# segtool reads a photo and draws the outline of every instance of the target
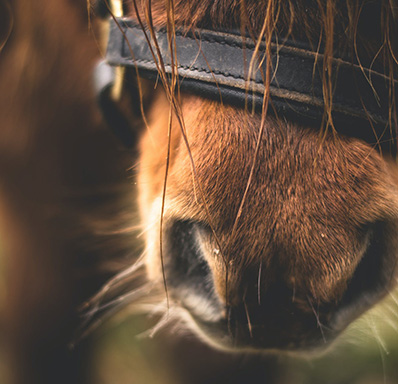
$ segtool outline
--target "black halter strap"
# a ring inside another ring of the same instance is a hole
[[[209,98],[240,107],[248,106],[261,107],[265,90],[263,75],[266,71],[265,44],[261,44],[257,56],[261,61],[261,70],[250,71],[249,67],[255,53],[255,44],[249,37],[243,38],[239,32],[222,32],[199,29],[194,32],[176,31],[175,41],[178,72],[181,89]],[[389,107],[391,80],[384,74],[335,57],[332,61],[333,85],[332,116],[335,127],[338,131],[347,135],[361,138],[371,144],[376,144],[378,138],[383,151],[395,154],[396,123],[391,116]],[[271,43],[271,66],[270,99],[273,112],[290,119],[319,127],[324,120],[323,54],[311,51],[305,44],[289,41]],[[158,78],[158,58],[153,56],[148,44],[148,37],[154,52],[157,52],[148,31],[144,32],[140,26],[130,19],[121,18],[111,21],[107,55],[106,60],[112,66],[136,67],[142,77],[155,80]],[[171,74],[172,70],[168,39],[166,30],[156,30],[156,38],[167,74]],[[398,89],[398,80],[394,79],[394,84]]]

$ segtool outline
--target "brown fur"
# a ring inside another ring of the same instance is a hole
[[[262,260],[267,271],[264,281],[271,282],[278,274],[271,268],[277,264],[288,273],[286,278],[293,281],[293,274],[297,290],[307,289],[316,297],[327,301],[337,299],[359,261],[355,256],[361,244],[360,227],[376,221],[394,219],[398,213],[398,201],[395,191],[397,187],[394,177],[395,167],[359,140],[343,138],[336,142],[330,134],[319,149],[319,136],[314,130],[289,123],[282,126],[270,118],[255,170],[255,177],[235,237],[230,236],[238,208],[239,198],[243,194],[254,153],[260,119],[256,116],[249,118],[241,110],[188,96],[184,98],[183,109],[191,151],[198,171],[197,183],[202,185],[216,231],[225,246],[226,256],[234,266],[230,294],[234,295],[244,270]],[[166,216],[167,220],[184,219],[208,221],[195,189],[187,151],[182,142],[177,123],[175,123],[168,186]],[[148,205],[162,192],[162,177],[165,171],[166,142],[158,140],[154,144],[147,136],[141,144],[141,189],[143,217],[149,217]],[[167,116],[169,110],[167,101],[159,100],[153,104],[156,115],[151,125],[152,136],[159,138],[167,131],[167,120],[160,112],[163,108]],[[223,279],[222,263],[216,267]],[[219,285],[220,296],[226,296]],[[270,260],[277,255],[279,260]]]

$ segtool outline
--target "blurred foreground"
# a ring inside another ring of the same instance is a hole
[[[231,359],[235,360],[235,364],[228,368],[232,371],[229,376],[221,369],[217,371],[214,367],[214,358],[221,360],[220,368],[225,364],[224,360],[229,358],[227,354],[215,354],[211,360],[205,358],[213,353],[205,347],[201,347],[201,353],[198,352],[194,341],[191,349],[188,340],[179,355],[171,355],[165,347],[162,332],[151,339],[136,338],[137,331],[142,331],[142,322],[131,320],[113,321],[97,333],[94,338],[96,347],[92,362],[94,382],[100,384],[119,383],[123,384],[142,383],[218,383],[222,382],[237,383],[266,383],[271,382],[266,370],[275,370],[275,384],[391,384],[398,383],[398,335],[397,326],[398,320],[397,291],[394,297],[390,297],[353,324],[329,351],[309,357],[298,358],[281,356],[271,365],[266,357],[255,357],[256,364],[264,369],[248,369],[249,356],[237,358],[231,354]],[[193,358],[197,359],[198,365],[189,361]],[[189,369],[193,377],[189,378]]]

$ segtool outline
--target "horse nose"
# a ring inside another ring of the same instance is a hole
[[[357,249],[358,253],[356,257],[361,262],[353,262],[352,268],[340,279],[335,280],[318,277],[326,276],[329,264],[311,265],[306,258],[302,258],[309,273],[297,273],[288,261],[295,262],[296,268],[302,267],[299,257],[284,256],[275,249],[249,263],[238,263],[243,259],[244,252],[238,252],[228,265],[227,274],[223,257],[226,255],[215,254],[211,231],[206,225],[194,220],[174,220],[167,223],[165,230],[164,261],[166,280],[170,296],[177,305],[187,310],[196,323],[214,333],[212,328],[216,328],[230,338],[238,347],[289,349],[307,348],[332,339],[337,329],[334,325],[340,314],[349,311],[367,290],[357,282],[366,281],[370,290],[380,282],[378,259],[373,256],[379,254],[376,242],[364,241],[364,246]],[[368,230],[364,231],[365,238],[371,237]]]

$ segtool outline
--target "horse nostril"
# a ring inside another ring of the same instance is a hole
[[[169,284],[174,285],[192,285],[200,289],[210,274],[210,270],[197,244],[198,228],[199,224],[189,221],[176,221],[171,227],[167,234],[168,246],[168,254],[170,258],[167,262],[167,275],[169,279]]]
[[[388,257],[381,257],[381,255],[388,255],[389,251],[385,247],[386,242],[382,240],[384,236],[388,236],[386,226],[380,223],[375,223],[369,233],[369,243],[356,268],[351,279],[348,283],[347,288],[341,300],[340,307],[343,311],[339,311],[336,314],[336,319],[339,319],[342,312],[347,316],[352,309],[353,313],[362,313],[361,307],[367,308],[386,294],[386,289],[391,283],[391,278],[392,274],[385,273],[386,268],[384,266]]]
[[[219,300],[214,290],[214,285],[212,273],[199,245],[199,241],[200,233],[208,230],[203,224],[192,221],[185,220],[181,221],[175,221],[169,228],[166,233],[166,251],[167,256],[165,269],[167,282],[171,289],[171,295],[185,306],[191,309],[200,301],[210,307],[219,310],[220,306]]]

